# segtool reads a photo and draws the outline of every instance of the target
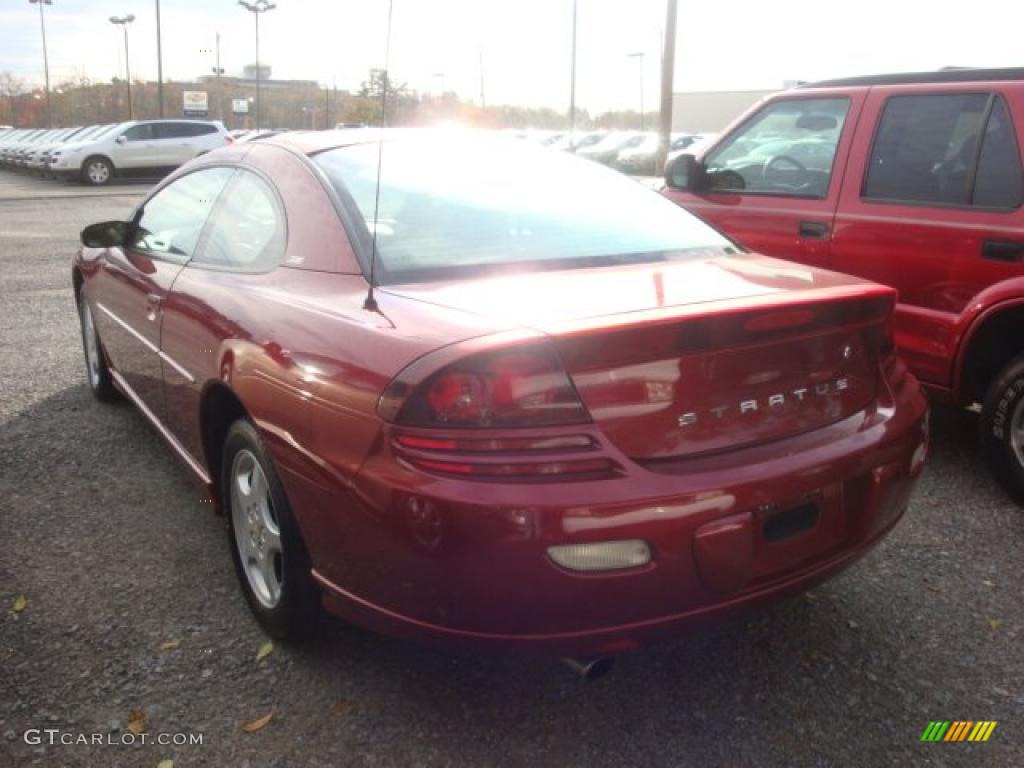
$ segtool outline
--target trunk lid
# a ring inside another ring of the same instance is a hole
[[[754,255],[632,268],[536,274],[394,292],[494,318],[516,312],[521,322],[550,336],[585,406],[609,440],[629,457],[643,461],[709,453],[780,439],[825,426],[860,411],[874,399],[879,381],[879,361],[895,296],[891,289],[840,275]]]

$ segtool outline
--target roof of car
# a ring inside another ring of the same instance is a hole
[[[1024,68],[950,68],[937,71],[873,75],[820,81],[802,84],[799,88],[850,87],[861,86],[973,82],[1024,80]]]
[[[367,129],[340,129],[316,131],[289,131],[261,137],[259,143],[265,145],[278,145],[306,155],[311,155],[334,148],[356,144],[377,141],[381,135],[379,128]]]

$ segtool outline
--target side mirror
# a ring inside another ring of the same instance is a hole
[[[127,142],[127,137],[123,134],[116,137],[115,142],[119,144],[123,144]]]
[[[666,165],[665,172],[665,182],[670,188],[693,192],[699,191],[703,186],[706,176],[705,168],[693,154],[683,153],[670,160]]]
[[[131,226],[128,222],[118,221],[109,221],[90,225],[83,229],[80,236],[81,241],[84,246],[92,248],[106,248],[122,246],[128,242],[129,230]]]

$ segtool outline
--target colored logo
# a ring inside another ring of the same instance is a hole
[[[997,721],[931,721],[920,738],[922,742],[952,741],[963,742],[961,741],[982,742],[987,741],[997,725]]]

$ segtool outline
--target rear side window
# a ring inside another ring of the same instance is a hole
[[[166,186],[145,203],[133,244],[136,248],[169,260],[183,263],[192,257],[204,226],[221,193],[233,172],[232,168],[218,167],[201,170],[185,175]]]
[[[217,130],[215,127],[209,124],[185,122],[178,123],[169,123],[157,124],[156,128],[158,138],[169,139],[176,138],[193,137],[213,133]]]
[[[215,210],[202,246],[193,263],[199,265],[232,270],[259,272],[266,271],[278,265],[284,257],[286,237],[285,217],[275,193],[267,183],[251,172],[240,170],[224,192]]]
[[[772,195],[822,198],[827,195],[836,150],[850,104],[849,99],[844,97],[821,99],[789,99],[770,103],[729,136],[705,161],[711,191],[729,191]]]
[[[989,93],[954,94],[892,96],[887,102],[878,126],[864,184],[863,195],[870,200],[958,206],[1015,207],[1021,203],[1021,168],[1013,126],[1002,98]]]
[[[988,121],[978,161],[976,180],[971,200],[972,204],[985,207],[1008,208],[1020,207],[1022,200],[1022,169],[1015,129],[1003,99],[997,98]]]

